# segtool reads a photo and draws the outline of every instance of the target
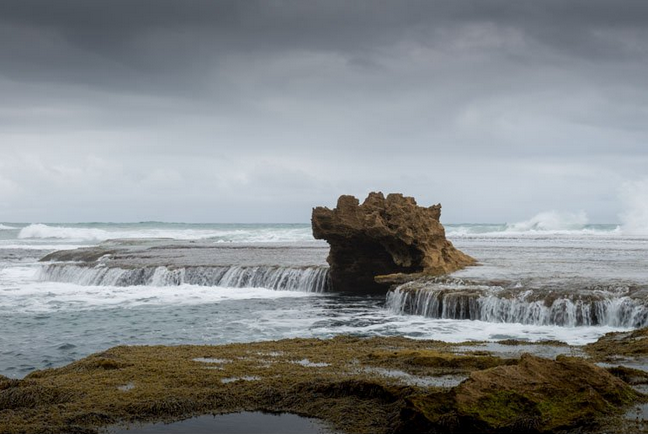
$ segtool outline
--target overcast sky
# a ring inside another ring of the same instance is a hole
[[[47,0],[0,1],[0,221],[52,222],[102,221],[308,222],[313,205],[334,206],[338,194],[366,195],[369,191],[402,192],[424,204],[443,203],[443,222],[515,222],[545,211],[586,212],[591,222],[617,222],[626,204],[643,200],[648,172],[648,1],[604,0],[335,1]]]

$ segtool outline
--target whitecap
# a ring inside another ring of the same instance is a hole
[[[43,224],[32,224],[22,229],[21,229],[18,235],[18,239],[69,239],[74,240],[101,241],[111,238],[110,234],[105,230],[89,228],[76,228],[56,226],[50,226]]]
[[[212,240],[216,242],[252,242],[256,243],[271,242],[289,242],[310,241],[314,240],[309,226],[293,228],[272,227],[238,228],[225,229],[213,228],[202,229],[194,228],[146,228],[114,226],[108,230],[98,228],[80,227],[52,226],[38,223],[22,228],[17,237],[21,239],[62,239],[80,241],[98,242],[113,239],[136,239],[165,238],[183,240]]]
[[[581,211],[577,213],[573,213],[550,211],[546,211],[537,214],[530,219],[518,223],[507,224],[506,231],[509,232],[548,231],[579,231],[584,229],[588,222],[588,218],[585,212]]]

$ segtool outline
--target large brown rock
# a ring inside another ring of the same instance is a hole
[[[330,266],[331,286],[336,290],[377,290],[384,289],[383,285],[376,283],[375,276],[399,273],[424,273],[430,275],[446,274],[474,263],[474,259],[458,250],[446,239],[444,229],[439,221],[441,209],[440,204],[429,207],[419,207],[413,197],[406,197],[401,194],[390,194],[385,198],[383,193],[369,193],[362,205],[354,196],[341,195],[334,210],[319,206],[313,209],[312,218],[313,236],[318,239],[325,239],[330,245],[330,252],[327,260]]]

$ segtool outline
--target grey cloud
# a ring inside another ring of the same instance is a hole
[[[269,213],[269,220],[306,220],[310,207],[346,192],[362,195],[373,189],[398,190],[421,197],[421,203],[445,202],[445,216],[456,220],[502,220],[524,217],[547,208],[586,209],[597,221],[617,219],[609,198],[623,181],[644,176],[648,155],[648,52],[648,3],[641,1],[476,0],[470,1],[216,1],[170,0],[55,1],[8,0],[0,3],[0,148],[4,162],[0,167],[0,219],[30,219],[53,212],[61,219],[140,219],[261,220],[245,213]],[[165,200],[183,205],[165,209]]]

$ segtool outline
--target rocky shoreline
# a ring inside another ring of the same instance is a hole
[[[580,348],[554,342],[533,345],[517,341],[501,341],[496,351],[486,343],[471,342],[460,344],[397,337],[365,338],[342,336],[329,339],[297,339],[216,346],[120,346],[85,358],[64,367],[33,372],[22,380],[0,378],[0,433],[96,433],[115,424],[179,420],[198,415],[253,411],[287,412],[321,419],[337,431],[348,433],[467,433],[647,432],[648,426],[641,420],[632,420],[623,415],[646,403],[645,388],[648,382],[648,328],[633,332],[608,334],[595,343]]]
[[[294,339],[213,346],[119,346],[90,356],[63,367],[32,372],[22,380],[0,377],[0,434],[99,433],[112,426],[136,423],[177,421],[201,415],[259,411],[294,414],[320,419],[336,432],[365,434],[436,433],[518,433],[648,433],[648,327],[630,332],[609,334],[582,348],[554,341],[533,344],[517,341],[451,343],[395,337],[338,336],[330,339]],[[321,291],[384,292],[394,284],[424,285],[436,277],[476,263],[474,259],[453,247],[439,221],[441,206],[419,207],[414,199],[397,194],[371,193],[362,204],[353,196],[341,196],[335,209],[314,208],[312,222],[314,236],[330,243],[329,271],[322,267],[322,247],[287,249],[280,246],[238,250],[236,246],[221,247],[150,242],[110,242],[103,246],[50,254],[42,259],[47,279],[127,286],[154,282],[170,285],[190,284],[240,287],[254,283],[270,289]],[[440,294],[436,309],[456,299],[461,319],[474,319],[474,296],[485,290],[477,285],[454,285]],[[292,269],[269,264],[277,255],[291,257]]]

